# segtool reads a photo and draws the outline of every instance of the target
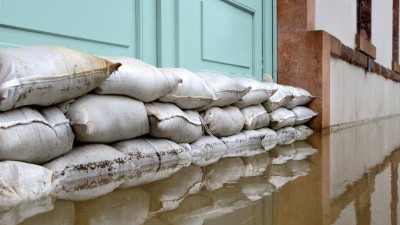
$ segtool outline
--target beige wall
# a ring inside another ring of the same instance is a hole
[[[392,17],[393,1],[391,0],[372,0],[372,19],[371,23],[372,27],[371,36],[371,40],[372,44],[376,46],[376,61],[387,68],[391,68],[392,56],[392,27],[393,15]]]

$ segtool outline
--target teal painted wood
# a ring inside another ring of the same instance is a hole
[[[276,0],[264,0],[263,3],[263,73],[266,74],[271,75],[274,81],[277,82],[277,27],[276,4]]]

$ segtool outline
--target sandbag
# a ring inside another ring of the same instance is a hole
[[[273,95],[264,102],[263,101],[263,105],[268,112],[271,112],[279,108],[284,106],[293,99],[293,95],[291,91],[288,90],[285,86],[276,84],[277,90]]]
[[[238,108],[233,106],[226,106],[228,107],[221,108],[217,107],[213,107],[205,111],[202,115],[203,120],[207,127],[210,132],[214,135],[218,137],[222,137],[231,135],[235,134],[239,132],[243,129],[244,124],[244,120],[243,116]]]
[[[111,57],[107,59],[113,62],[117,62],[122,63],[122,66],[103,82],[95,91],[98,94],[115,94],[128,96],[144,102],[151,102],[170,92],[175,89],[182,80],[173,74],[171,73],[164,73],[157,68],[140,60],[127,57]]]
[[[71,49],[57,46],[32,46],[27,47],[0,49],[0,111],[6,111],[18,107],[29,105],[34,105],[49,106],[82,96],[101,84],[108,76],[120,66],[104,59]]]
[[[194,109],[203,107],[208,105],[212,103],[216,98],[213,92],[203,80],[199,76],[194,73],[184,69],[180,68],[162,68],[160,69],[163,73],[167,74],[171,73],[178,77],[182,81],[175,89],[161,97],[159,101],[163,102],[174,103],[182,109]]]
[[[53,184],[53,172],[41,166],[15,161],[2,161],[0,164],[0,212],[6,211],[14,207],[23,202],[32,201],[39,199],[50,194],[52,190],[53,186],[57,184],[55,181]]]
[[[290,86],[283,86],[292,94],[293,98],[289,101],[285,103],[284,107],[288,109],[292,109],[297,106],[304,105],[308,103],[315,98],[315,97],[311,95],[308,91],[302,88]]]
[[[64,182],[73,182],[71,181],[82,179],[99,176],[107,174],[126,171],[135,169],[136,167],[130,158],[126,157],[126,155],[111,147],[103,144],[87,144],[89,145],[76,146],[70,152],[47,163],[42,165],[54,172],[55,177],[59,179],[60,183]]]
[[[257,104],[259,105],[256,105],[245,107],[241,109],[240,110],[245,120],[244,127],[244,129],[251,130],[262,128],[268,126],[270,122],[270,117],[268,113],[265,109],[261,104]]]
[[[313,130],[308,127],[305,125],[299,125],[292,127],[297,130],[299,134],[298,138],[296,139],[299,140],[304,140],[308,139],[313,133]]]
[[[146,103],[145,105],[147,113],[150,123],[150,130],[149,135],[160,138],[166,138],[178,143],[190,143],[200,138],[203,134],[201,121],[200,120],[200,116],[198,112],[191,110],[183,111],[174,104],[155,102],[150,103]]]
[[[268,151],[272,149],[277,145],[278,141],[278,136],[277,132],[274,131],[268,128],[263,128],[264,131],[265,129],[265,134],[262,140],[261,139],[261,144],[265,151]]]
[[[0,113],[0,160],[15,160],[33,163],[42,163],[66,153],[72,149],[74,139],[74,135],[68,120],[60,110],[56,107],[41,108],[39,111],[29,107],[23,107]]]
[[[76,136],[76,140],[82,142],[89,142],[106,143],[121,140],[130,139],[148,133],[149,129],[149,124],[145,108],[143,103],[128,97],[112,95],[100,95],[88,94],[78,99],[70,105],[70,107],[66,115],[70,120]]]
[[[247,87],[243,84],[229,77],[222,74],[210,72],[200,72],[196,74],[210,87],[213,92],[217,100],[213,101],[210,105],[197,109],[200,111],[213,107],[224,107],[232,104],[238,101],[245,95],[250,91],[251,87]]]
[[[295,114],[291,111],[285,108],[283,108],[281,107],[270,113],[270,128],[276,130],[288,126],[293,126],[295,123]]]
[[[165,139],[143,138],[138,138],[119,142],[111,145],[116,149],[122,152],[130,157],[136,165],[141,166],[152,164],[158,164],[172,161],[175,162],[189,160],[191,160],[192,156],[186,149],[179,145],[169,140]]]
[[[299,125],[304,124],[311,120],[313,118],[319,114],[306,107],[302,106],[298,106],[294,108],[293,108],[292,112],[294,113],[295,117],[295,121],[294,125]]]
[[[292,127],[285,127],[283,128],[279,128],[281,129],[277,130],[278,140],[277,144],[280,145],[287,145],[291,144],[299,138],[301,134],[295,129]]]
[[[242,108],[247,106],[260,104],[268,99],[277,91],[276,84],[267,82],[260,82],[250,78],[240,77],[238,78],[232,78],[235,80],[243,84],[247,87],[251,88],[249,92],[247,94],[233,105],[239,108]]]
[[[219,139],[214,136],[205,135],[199,139],[189,145],[190,144],[182,144],[192,156],[193,159],[191,163],[200,166],[205,166],[216,162],[226,153],[227,149],[226,145]]]

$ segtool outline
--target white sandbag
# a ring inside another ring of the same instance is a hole
[[[277,129],[278,140],[277,144],[280,145],[289,145],[296,141],[301,134],[297,130],[292,127],[286,127],[282,128],[281,127],[278,131]]]
[[[261,104],[257,104],[259,105],[256,105],[245,107],[241,109],[240,110],[245,120],[244,127],[244,129],[251,130],[262,128],[268,126],[270,122],[270,117],[268,113],[265,109]]]
[[[201,121],[200,120],[200,116],[198,112],[191,110],[187,110],[183,111],[174,104],[155,102],[150,103],[146,103],[145,105],[147,113],[150,123],[150,130],[149,135],[160,138],[166,138],[178,143],[190,143],[200,138],[203,134]]]
[[[306,107],[302,106],[298,106],[294,108],[293,108],[292,112],[294,113],[295,117],[295,121],[294,125],[299,125],[304,124],[311,120],[313,118],[319,114]]]
[[[180,144],[188,150],[192,156],[192,163],[199,166],[204,166],[209,165],[216,162],[226,153],[227,149],[226,145],[219,139],[213,136],[205,135],[196,141],[190,144]]]
[[[304,141],[298,141],[294,143],[294,146],[296,150],[296,154],[293,160],[303,160],[307,158],[309,156],[315,154],[318,150],[311,145]]]
[[[269,154],[270,154],[271,160],[271,164],[276,165],[284,164],[290,160],[294,159],[294,158],[296,155],[296,150],[293,144],[289,144],[291,145],[278,146],[271,150]]]
[[[203,121],[208,128],[209,132],[218,137],[222,137],[231,135],[235,134],[239,132],[243,129],[244,123],[244,118],[240,111],[237,107],[231,106],[221,108],[217,107],[213,107],[205,111],[202,115]]]
[[[277,90],[270,98],[263,103],[263,105],[268,112],[271,112],[279,108],[284,106],[293,99],[293,97],[292,92],[288,90],[285,86],[276,84]]]
[[[292,109],[297,106],[304,105],[308,103],[315,98],[315,97],[311,95],[308,91],[302,88],[290,86],[284,86],[292,95],[294,97],[283,106],[288,109]]]
[[[268,151],[272,149],[277,145],[278,141],[278,136],[277,132],[274,131],[270,129],[266,128],[263,128],[266,130],[265,135],[261,142],[261,144],[265,151]]]
[[[175,162],[184,161],[192,159],[192,155],[183,147],[169,140],[165,139],[143,138],[134,139],[123,141],[114,144],[111,146],[129,156],[137,166],[145,166],[151,164],[158,164],[172,161]]]
[[[88,94],[78,99],[70,105],[70,108],[66,115],[70,120],[76,136],[76,140],[82,142],[91,142],[106,143],[121,140],[130,139],[148,133],[149,129],[149,124],[145,108],[143,103],[128,97],[113,95],[100,95]]]
[[[87,145],[77,146],[72,149],[72,151],[45,164],[43,166],[53,171],[56,178],[57,178],[62,182],[73,182],[71,181],[82,179],[99,176],[107,174],[126,171],[135,169],[136,167],[132,162],[130,158],[126,157],[126,155],[111,147],[103,144],[89,144]]]
[[[243,84],[229,77],[222,74],[210,72],[200,72],[196,74],[210,87],[214,94],[217,100],[213,101],[210,105],[197,110],[201,111],[213,107],[224,107],[232,104],[238,101],[245,95],[250,91],[251,87],[247,87]]]
[[[74,203],[69,201],[67,201],[57,200],[54,204],[54,209],[45,213],[39,214],[37,214],[37,215],[27,219],[22,223],[19,225],[75,225],[75,212]]]
[[[0,49],[0,111],[4,111],[23,106],[30,105],[35,105],[48,106],[67,101],[85,94],[101,84],[108,76],[120,66],[104,59],[71,49],[57,46],[33,46],[17,48]]]
[[[42,163],[66,153],[72,149],[74,139],[74,135],[69,123],[69,121],[57,107],[42,108],[39,111],[29,107],[20,108],[0,113],[0,160],[15,160],[33,163]]]
[[[232,78],[235,80],[243,84],[247,87],[251,87],[250,91],[243,97],[237,102],[233,105],[239,108],[242,108],[247,106],[260,104],[270,98],[277,90],[276,84],[267,82],[260,82],[250,78],[239,77],[241,78]]]
[[[299,134],[298,138],[296,139],[299,140],[304,140],[308,139],[313,133],[313,130],[308,127],[305,125],[299,125],[292,127],[297,130]]]
[[[261,176],[266,170],[270,162],[270,158],[268,154],[269,153],[261,153],[263,154],[259,154],[249,157],[242,158],[245,167],[243,176],[246,177],[250,177]]]
[[[57,184],[55,181],[53,184],[53,175],[52,171],[37,165],[14,161],[2,161],[0,164],[0,212],[6,211],[14,207],[23,202],[32,201],[39,199],[50,194],[52,190],[53,186]]]
[[[161,71],[166,74],[171,73],[178,77],[182,81],[175,89],[161,97],[159,101],[163,102],[174,103],[182,109],[194,109],[203,107],[208,105],[212,103],[216,98],[213,92],[203,80],[199,76],[194,73],[184,69],[180,68],[160,68]]]
[[[279,108],[270,113],[270,128],[274,130],[277,130],[284,127],[288,126],[292,126],[295,124],[295,120],[296,118],[294,113],[290,110],[280,107],[282,108]]]
[[[134,98],[143,102],[151,102],[170,92],[175,89],[182,80],[173,74],[171,73],[164,73],[157,68],[140,60],[127,57],[111,57],[106,59],[114,62],[118,62],[122,64],[122,66],[103,82],[99,87],[95,89],[95,92],[99,94],[110,94],[125,95]]]

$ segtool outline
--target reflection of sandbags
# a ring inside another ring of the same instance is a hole
[[[201,168],[197,166],[190,166],[185,168],[184,168],[173,174],[169,178],[159,181],[151,183],[147,185],[143,186],[144,190],[150,193],[151,198],[150,209],[154,214],[175,209],[179,206],[180,202],[189,194],[194,194],[200,191],[202,184],[203,173]]]
[[[98,225],[96,224],[111,225],[123,224],[138,225],[143,224],[147,217],[148,217],[150,197],[148,193],[142,189],[138,188],[132,189],[118,190],[96,199],[82,202],[75,202],[76,216],[76,225]]]
[[[292,94],[293,98],[284,105],[285,108],[292,109],[297,106],[304,105],[310,102],[315,97],[311,95],[308,91],[302,88],[289,86],[283,86]]]
[[[70,105],[69,111],[66,114],[70,120],[76,136],[76,141],[87,142],[97,142],[104,143],[133,138],[145,134],[149,132],[149,124],[145,108],[143,103],[128,97],[112,95],[98,95],[88,94],[78,99]]]
[[[19,225],[74,225],[75,223],[75,213],[74,204],[73,202],[58,200],[54,203],[54,209],[45,213],[39,214],[30,218],[27,219],[22,223]]]
[[[267,181],[269,180],[262,176],[255,176],[257,177],[252,177],[244,178],[240,179],[237,185],[240,189],[243,194],[250,200],[254,202],[260,199],[264,196],[270,195],[275,191],[275,187]]]
[[[41,166],[15,161],[2,161],[0,164],[0,212],[8,210],[25,201],[32,201],[48,195],[52,192],[53,173],[49,170]]]
[[[293,176],[293,173],[287,165],[287,163],[283,163],[285,164],[271,164],[268,168],[266,173],[268,177],[268,181],[272,184],[278,189],[279,189],[291,180]]]
[[[56,107],[52,107],[44,108],[38,111],[32,108],[25,107],[0,113],[0,160],[15,160],[33,163],[42,163],[66,153],[72,149],[74,135],[68,121],[62,112]]]
[[[261,104],[257,104],[259,105],[256,105],[245,107],[240,110],[245,120],[244,127],[244,129],[251,130],[262,128],[268,126],[270,121],[270,117],[268,113],[265,109]]]
[[[285,127],[283,128],[279,128],[281,129],[277,130],[278,140],[277,144],[280,145],[287,145],[291,144],[296,141],[301,134],[295,129],[292,127]]]
[[[299,125],[292,127],[297,130],[299,134],[299,138],[298,136],[297,140],[305,140],[309,138],[313,133],[313,130],[309,128],[305,125]]]
[[[243,175],[244,171],[244,164],[241,158],[236,157],[234,158],[225,158],[221,159],[218,163],[212,164],[206,167],[205,168],[205,177],[204,184],[207,190],[215,190],[223,187],[224,183],[229,183],[237,181]]]
[[[272,112],[277,109],[284,106],[285,105],[293,99],[293,95],[292,94],[285,86],[276,84],[277,91],[267,100],[263,103],[263,105],[268,112]]]
[[[295,114],[291,111],[285,108],[281,108],[283,107],[279,108],[270,113],[270,125],[271,129],[277,130],[284,127],[289,126],[293,126],[295,122]]]
[[[117,69],[120,64],[114,64],[101,58],[67,48],[55,46],[32,46],[30,47],[12,48],[0,50],[0,60],[1,64],[0,69],[0,111],[5,111],[17,107],[28,105],[35,105],[48,106],[67,101],[83,95],[87,93],[99,85],[115,70]]]
[[[243,116],[238,108],[233,106],[228,106],[223,108],[213,107],[205,111],[203,115],[203,119],[204,123],[208,126],[208,130],[215,136],[220,137],[227,136],[235,134],[239,132],[243,129],[244,124],[244,120]]]
[[[295,117],[295,121],[294,125],[298,125],[307,123],[309,121],[314,117],[318,115],[319,114],[306,107],[300,106],[296,106],[298,107],[293,108],[292,112],[294,113]]]
[[[292,173],[294,177],[306,176],[310,171],[311,169],[311,163],[305,160],[295,160],[297,161],[292,160],[287,163],[287,166]],[[295,178],[291,179],[294,180]]]
[[[53,205],[53,197],[49,195],[46,196],[36,200],[30,201],[26,201],[11,209],[3,212],[0,209],[0,224],[5,225],[15,225],[19,224],[26,219],[45,212],[52,210],[54,206]],[[28,224],[30,223],[26,222],[22,224]]]
[[[203,132],[199,114],[196,111],[190,110],[183,111],[174,104],[155,102],[151,103],[146,103],[146,108],[147,114],[149,118],[150,124],[150,135],[160,138],[166,138],[178,143],[189,143],[194,141],[200,138]]]
[[[155,100],[176,88],[176,87],[182,80],[172,74],[165,74],[155,67],[140,60],[127,57],[111,57],[107,60],[122,63],[122,66],[116,71],[95,90],[97,94],[108,94],[125,95],[134,98],[143,102],[150,102]]]
[[[277,91],[276,84],[272,83],[264,82],[260,82],[250,78],[238,77],[240,78],[232,78],[235,80],[243,84],[247,87],[251,88],[249,92],[233,105],[237,107],[241,108],[252,105],[256,105],[266,101],[269,98]]]
[[[290,160],[294,159],[295,156],[297,152],[293,144],[289,144],[291,145],[278,146],[273,149],[269,152],[271,159],[271,163],[275,165],[279,164],[283,164]]]
[[[222,74],[215,73],[209,72],[200,72],[196,74],[210,87],[214,94],[217,100],[214,101],[209,105],[198,110],[204,110],[213,107],[222,107],[230,105],[236,102],[242,98],[250,89],[250,87],[247,87],[243,84],[229,77]]]
[[[294,143],[294,146],[296,150],[296,154],[293,160],[302,160],[306,158],[311,155],[315,154],[317,151],[318,150],[306,142],[304,141],[298,141]]]
[[[199,166],[205,166],[216,162],[226,153],[227,149],[226,145],[219,139],[213,136],[202,136],[200,139],[190,144],[181,144],[189,151],[193,158],[192,163]]]
[[[59,180],[64,182],[99,176],[111,173],[121,172],[129,170],[133,170],[136,166],[124,154],[109,146],[102,144],[90,144],[86,145],[74,147],[72,151],[45,164],[43,166],[53,171],[55,175]]]
[[[147,220],[146,220],[144,224],[142,225],[169,225],[169,224],[165,222],[158,218],[151,218]]]
[[[144,166],[150,164],[157,164],[165,162],[173,161],[188,160],[190,161],[192,156],[186,149],[179,145],[169,140],[165,139],[143,138],[134,139],[123,141],[114,144],[111,146],[128,155],[136,165],[140,166]]]
[[[184,69],[180,68],[161,68],[160,70],[164,73],[172,73],[183,81],[181,82],[175,89],[161,97],[158,101],[165,102],[174,103],[182,109],[193,109],[203,107],[208,105],[212,103],[216,98],[213,92],[203,80],[196,74]]]
[[[262,153],[250,157],[246,157],[242,158],[242,159],[244,163],[244,177],[247,177],[260,176],[265,172],[270,162],[270,158],[268,154],[269,153]]]

